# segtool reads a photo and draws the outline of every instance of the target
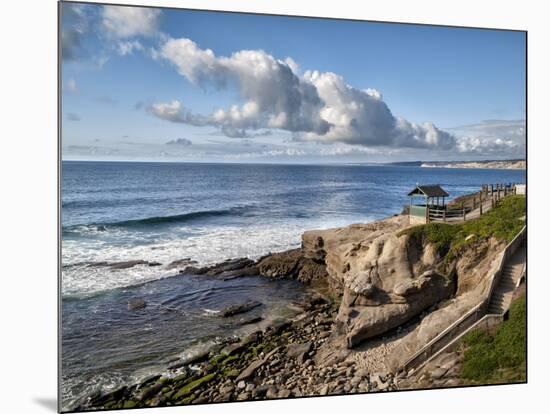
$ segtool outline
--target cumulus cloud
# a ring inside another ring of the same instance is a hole
[[[241,137],[254,136],[251,132],[261,129],[278,129],[293,133],[296,139],[331,143],[336,142],[366,146],[378,146],[449,149],[455,146],[454,136],[439,129],[430,123],[416,124],[393,115],[379,92],[373,89],[358,89],[348,85],[342,77],[330,72],[306,71],[302,76],[297,64],[290,58],[280,60],[261,50],[241,50],[227,57],[217,56],[211,49],[202,49],[193,41],[185,38],[175,39],[169,38],[156,53],[157,58],[165,59],[174,65],[178,73],[194,84],[203,87],[227,88],[236,86],[242,102],[206,115],[193,113],[178,100],[150,105],[149,111],[159,118],[197,126],[216,126],[229,137]]]
[[[474,137],[462,137],[458,139],[457,147],[460,152],[464,152],[486,154],[498,153],[511,154],[515,154],[521,149],[521,145],[509,139],[500,139],[502,138],[493,139]]]
[[[84,54],[82,47],[82,38],[88,30],[88,9],[85,5],[77,4],[62,4],[63,25],[61,31],[61,56],[63,61],[72,61]]]
[[[117,38],[128,38],[136,36],[151,36],[157,33],[160,19],[160,10],[151,8],[122,6],[104,6],[102,13],[102,24],[105,30],[111,35]]]
[[[461,126],[449,129],[458,135],[457,144],[457,148],[460,152],[467,153],[472,153],[482,155],[492,155],[515,156],[524,157],[526,152],[526,125],[524,120],[487,120],[479,123]]]

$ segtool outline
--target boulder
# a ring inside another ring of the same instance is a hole
[[[142,298],[133,298],[128,301],[128,302],[127,306],[128,310],[136,310],[143,309],[146,307],[146,303],[144,299]]]
[[[219,316],[224,317],[231,317],[240,314],[248,312],[253,309],[257,307],[262,306],[262,303],[257,301],[249,301],[242,304],[234,305],[229,306],[220,311]]]
[[[179,272],[184,273],[219,277],[225,279],[230,279],[245,276],[257,275],[258,271],[253,260],[246,258],[239,258],[235,259],[229,259],[223,262],[210,266],[200,268],[192,266],[188,266]]]
[[[176,269],[180,268],[184,268],[188,266],[198,263],[190,258],[183,258],[185,259],[181,259],[173,261],[167,265],[166,265],[165,269],[168,270]]]
[[[138,265],[149,265],[149,262],[144,260],[132,260],[128,261],[118,262],[113,263],[109,263],[108,266],[112,269],[117,269],[117,270],[130,268],[135,266]]]
[[[258,369],[262,366],[267,362],[267,358],[262,358],[264,359],[257,359],[247,366],[239,375],[236,379],[236,382],[249,380],[255,373],[257,369]]]
[[[257,267],[260,275],[277,279],[277,278],[296,279],[306,283],[326,279],[327,274],[324,261],[304,257],[303,249],[294,249],[283,252],[271,254],[264,257],[258,260]]]
[[[307,356],[307,353],[311,351],[313,347],[313,342],[306,342],[304,343],[292,343],[287,346],[286,353],[290,358],[295,358],[299,364],[304,362]]]
[[[324,260],[326,267],[327,279],[334,292],[342,294],[342,299],[336,320],[334,332],[344,337],[347,347],[352,348],[369,338],[380,335],[406,322],[426,309],[441,301],[450,297],[454,293],[455,285],[451,272],[441,273],[438,267],[441,261],[437,248],[432,244],[423,240],[417,240],[402,231],[409,226],[407,216],[396,216],[366,224],[355,224],[341,228],[305,232],[302,237],[302,248],[304,257],[313,260]]]

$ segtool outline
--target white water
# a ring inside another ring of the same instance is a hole
[[[268,223],[247,227],[227,226],[215,228],[210,227],[182,226],[173,229],[172,235],[164,233],[154,237],[148,234],[122,229],[111,229],[102,237],[83,240],[68,239],[63,241],[63,295],[87,295],[115,288],[125,287],[167,277],[175,274],[176,270],[165,270],[165,266],[175,260],[186,258],[194,260],[201,266],[217,263],[227,259],[245,257],[255,259],[268,253],[282,251],[300,246],[302,233],[307,230],[336,227],[352,223],[353,221],[342,219],[329,222],[317,221],[297,221],[286,223]],[[128,269],[113,270],[105,266],[89,267],[88,263],[141,260],[160,262],[163,266],[138,265]],[[125,242],[115,244],[110,241],[114,238]],[[372,221],[368,218],[362,218],[363,222]]]

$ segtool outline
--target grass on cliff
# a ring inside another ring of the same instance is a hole
[[[407,234],[419,240],[433,243],[442,258],[449,254],[448,259],[452,259],[454,255],[462,246],[475,241],[492,237],[509,243],[526,223],[521,219],[526,213],[526,198],[522,195],[515,195],[504,198],[497,207],[489,211],[477,219],[458,224],[432,223],[416,226],[405,230],[399,234]]]
[[[464,351],[464,361],[461,376],[464,384],[477,384],[522,382],[526,381],[526,296],[524,294],[512,303],[509,314],[509,319],[503,322],[492,335],[479,331],[473,331],[465,336],[462,343]]]

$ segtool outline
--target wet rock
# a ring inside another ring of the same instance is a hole
[[[183,259],[175,260],[168,264],[165,268],[166,270],[170,270],[180,268],[182,268],[198,263],[190,258],[185,258]]]
[[[260,322],[264,319],[263,318],[262,316],[256,316],[258,317],[253,317],[246,319],[242,319],[237,322],[239,324],[237,325],[243,326]]]
[[[257,307],[262,306],[262,303],[255,301],[250,301],[245,303],[237,305],[232,305],[225,308],[218,314],[222,317],[231,317],[235,315],[245,313]]]
[[[112,269],[118,269],[118,270],[122,269],[126,269],[139,265],[148,265],[149,263],[148,261],[142,260],[129,260],[131,261],[127,261],[111,263],[108,266]]]
[[[281,278],[292,279],[296,279],[305,283],[309,283],[318,280],[325,280],[327,275],[326,267],[323,261],[304,257],[302,249],[294,249],[283,252],[271,254],[258,260],[257,267],[260,275],[276,279]]]
[[[144,299],[142,298],[133,298],[128,301],[127,306],[128,310],[136,310],[143,309],[146,307],[146,303]]]
[[[235,259],[230,259],[212,266],[200,268],[192,266],[187,266],[183,272],[201,275],[214,276],[226,279],[228,279],[245,276],[257,275],[258,271],[253,260],[246,258],[239,258]]]

